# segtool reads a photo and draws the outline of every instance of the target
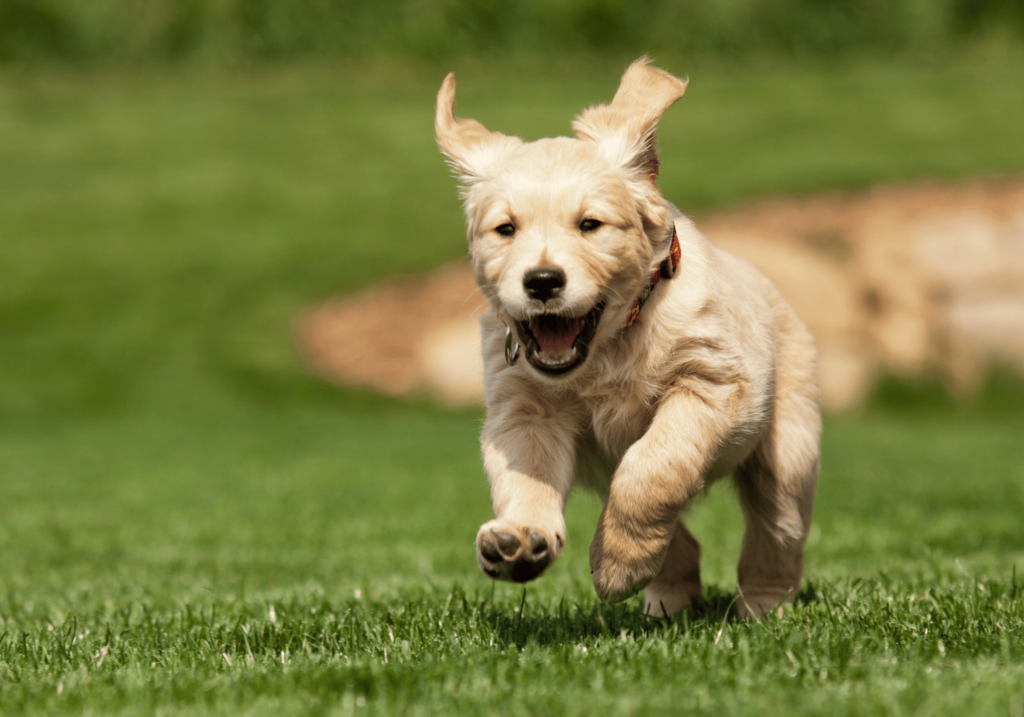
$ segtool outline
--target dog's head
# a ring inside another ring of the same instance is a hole
[[[662,113],[683,95],[687,83],[653,67],[643,57],[628,68],[612,103],[586,109],[572,124],[577,138],[558,137],[529,143],[491,131],[475,120],[454,118],[455,82],[452,74],[445,79],[437,99],[436,130],[438,144],[463,183],[470,251],[477,282],[499,316],[516,330],[531,366],[542,376],[554,379],[570,376],[605,339],[620,329],[633,300],[647,286],[653,269],[668,250],[671,239],[670,212],[657,187],[658,162],[655,130]]]

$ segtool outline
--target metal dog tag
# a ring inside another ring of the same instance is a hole
[[[506,363],[510,366],[514,366],[518,359],[520,347],[518,341],[513,344],[511,327],[506,325],[505,348],[504,347]]]

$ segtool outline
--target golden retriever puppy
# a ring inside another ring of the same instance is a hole
[[[628,68],[611,103],[586,109],[572,124],[576,138],[556,137],[528,143],[454,116],[455,80],[449,74],[439,92],[436,110],[436,141],[462,182],[470,252],[477,283],[491,305],[482,321],[487,413],[482,439],[483,462],[490,482],[495,518],[481,526],[476,543],[479,566],[491,578],[523,582],[535,578],[557,558],[567,539],[563,510],[574,484],[596,491],[605,503],[590,550],[594,586],[601,599],[615,603],[645,589],[645,611],[659,616],[676,613],[701,595],[698,542],[679,519],[689,502],[713,480],[732,474],[747,522],[738,571],[739,611],[757,617],[793,600],[803,571],[803,544],[809,528],[819,464],[820,419],[815,348],[812,337],[772,284],[749,264],[712,246],[659,191],[655,128],[662,114],[684,94],[686,83],[640,60]]]

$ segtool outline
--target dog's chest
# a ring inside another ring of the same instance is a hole
[[[645,433],[653,418],[654,409],[637,395],[626,390],[589,393],[583,401],[589,415],[589,424],[577,441],[576,470],[576,484],[606,496],[615,470],[627,449]]]
[[[610,390],[599,391],[584,397],[584,405],[589,409],[590,429],[597,448],[617,463],[627,449],[644,434],[653,419],[655,408],[645,394],[633,386],[617,386]]]

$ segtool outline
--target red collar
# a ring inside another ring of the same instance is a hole
[[[622,329],[626,329],[634,323],[644,304],[650,296],[656,286],[662,278],[669,279],[673,278],[680,262],[681,256],[681,250],[675,225],[672,225],[672,241],[669,254],[661,263],[658,269],[653,272],[650,282],[641,294],[635,299],[630,308],[629,315]]]

